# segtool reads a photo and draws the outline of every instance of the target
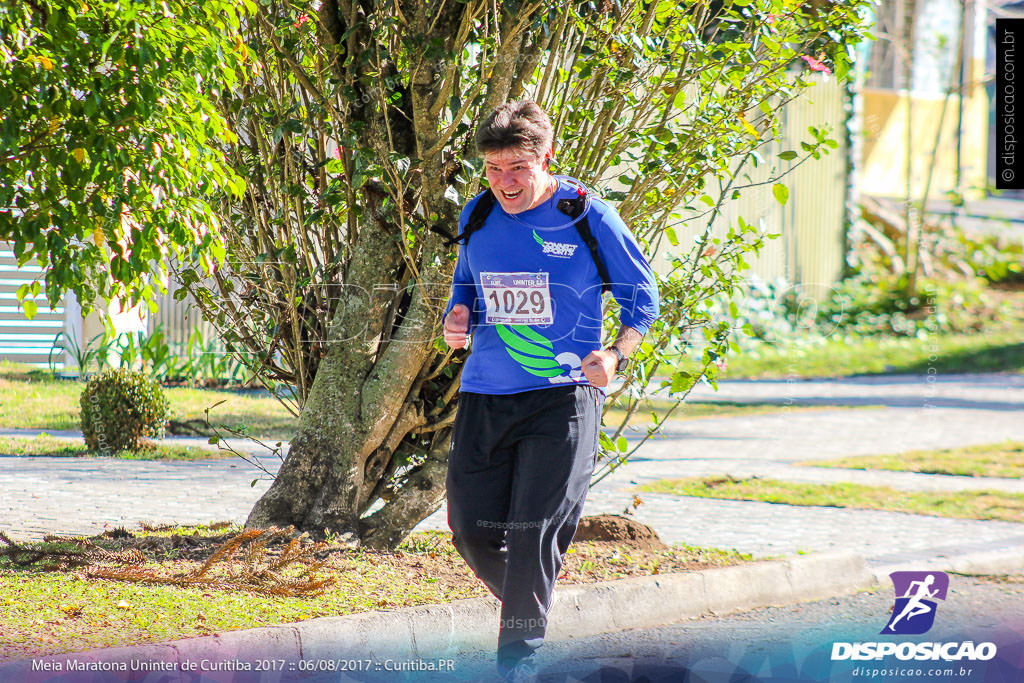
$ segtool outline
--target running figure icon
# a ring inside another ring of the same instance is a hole
[[[896,593],[896,598],[891,619],[883,630],[882,634],[920,634],[929,630],[933,624],[937,607],[936,599],[944,601],[948,587],[948,576],[942,572],[905,572],[895,572],[891,575]]]
[[[916,616],[929,613],[934,609],[934,602],[930,605],[923,602],[923,598],[934,598],[938,590],[932,591],[928,589],[934,582],[934,574],[928,574],[924,580],[911,582],[907,594],[901,597],[909,599],[903,610],[888,623],[887,629],[894,630],[894,626],[902,619],[909,620]]]

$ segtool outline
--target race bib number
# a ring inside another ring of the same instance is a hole
[[[549,325],[553,323],[553,314],[549,283],[549,273],[542,272],[499,273],[481,272],[481,285],[486,304],[486,324]]]

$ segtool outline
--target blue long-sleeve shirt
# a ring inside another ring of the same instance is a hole
[[[511,216],[496,202],[485,224],[459,250],[451,295],[444,315],[460,302],[469,308],[472,345],[461,379],[461,391],[489,394],[507,394],[570,383],[589,384],[580,367],[585,355],[602,347],[602,280],[589,250],[569,218],[555,207],[557,200],[576,196],[576,189],[561,179],[553,198],[532,209]],[[659,314],[659,299],[654,273],[630,231],[613,208],[596,197],[590,203],[588,221],[610,279],[612,295],[620,305],[619,322],[644,334]],[[458,231],[462,232],[480,195],[468,201],[460,216]]]

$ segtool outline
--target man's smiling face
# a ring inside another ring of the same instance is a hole
[[[535,207],[545,199],[552,181],[545,167],[545,160],[551,157],[551,151],[540,157],[520,149],[514,148],[484,153],[486,175],[491,188],[503,209],[510,214],[516,214]]]

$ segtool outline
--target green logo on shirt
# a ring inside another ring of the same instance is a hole
[[[528,326],[522,325],[507,325],[499,324],[495,326],[511,358],[517,362],[523,370],[533,375],[546,378],[552,383],[576,382],[582,375],[580,358],[573,352],[563,352],[556,355],[551,341]]]

